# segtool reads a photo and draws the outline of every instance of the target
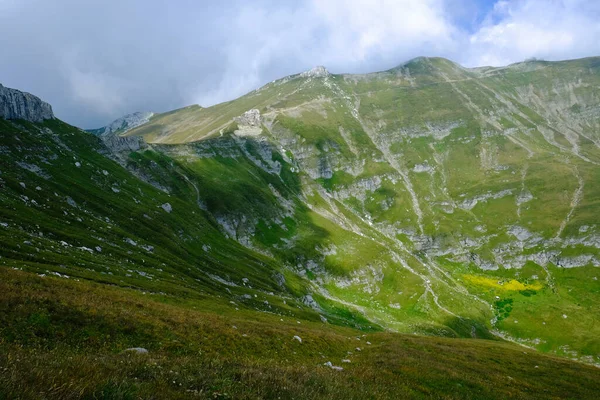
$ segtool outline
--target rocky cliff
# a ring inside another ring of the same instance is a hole
[[[101,136],[103,143],[114,153],[137,151],[143,148],[146,148],[147,146],[143,138],[136,136],[129,137],[125,137],[119,136],[115,134],[107,134]]]
[[[89,132],[99,136],[114,134],[123,134],[128,131],[134,128],[142,125],[148,122],[155,113],[149,112],[134,112],[136,113],[129,114],[117,119],[108,125],[101,128],[96,129],[92,129],[86,130]]]
[[[121,135],[129,130],[147,123],[154,114],[151,112],[136,112],[124,116],[101,128],[88,130],[86,131],[100,137],[104,143],[110,150],[113,154],[125,152],[137,151],[143,148],[147,147],[145,141],[140,137],[126,137]]]
[[[21,119],[33,122],[41,122],[48,119],[53,119],[54,115],[51,106],[37,97],[28,93],[4,87],[0,83],[0,118],[9,119]]]

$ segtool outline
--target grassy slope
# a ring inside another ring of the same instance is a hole
[[[280,317],[225,305],[213,299],[187,300],[172,296],[148,295],[135,290],[35,275],[3,268],[0,274],[0,398],[82,398],[234,398],[238,399],[277,398],[385,399],[390,398],[596,398],[600,373],[596,368],[540,354],[510,344],[481,340],[431,338],[382,333],[363,334],[359,331]],[[127,354],[124,349],[143,345],[150,350],[148,355]],[[344,371],[335,371],[323,365],[327,361],[344,367]],[[302,338],[302,344],[292,338],[296,335]]]
[[[307,283],[293,274],[287,283],[281,277],[289,274],[280,261],[248,249],[224,235],[214,217],[199,207],[196,193],[184,176],[185,168],[163,154],[150,151],[140,154],[132,154],[125,162],[147,181],[168,189],[169,194],[137,178],[125,169],[99,153],[106,151],[96,138],[58,121],[47,122],[44,126],[0,121],[3,170],[0,178],[4,189],[0,194],[4,206],[0,211],[0,237],[3,244],[0,250],[0,264],[47,275],[66,275],[73,279],[91,279],[108,284],[188,298],[201,298],[210,295],[232,300],[240,299],[255,309],[319,320],[319,315],[301,303],[300,298],[306,294]],[[331,322],[370,325],[363,318],[332,303],[325,312]],[[168,203],[173,210],[169,213],[161,207]]]
[[[130,168],[154,183],[169,187],[169,195],[133,177],[120,166],[97,152],[104,150],[97,139],[55,120],[42,126],[2,121],[2,203],[2,247],[0,277],[0,398],[239,398],[329,398],[466,397],[496,397],[576,393],[580,398],[593,397],[596,369],[533,353],[525,356],[520,348],[499,342],[479,341],[456,341],[377,333],[377,327],[333,303],[319,299],[330,322],[360,327],[355,329],[322,323],[317,314],[296,300],[304,292],[306,283],[283,270],[290,278],[285,289],[271,281],[278,264],[223,237],[211,215],[197,207],[196,194],[188,181],[174,178],[181,173],[196,179],[201,188],[210,187],[209,175],[222,184],[233,167],[239,185],[242,171],[253,171],[252,164],[232,164],[225,158],[209,158],[204,165],[195,157],[191,165],[151,151],[132,155]],[[321,224],[334,234],[340,229],[305,211],[294,218],[295,230],[312,229]],[[267,174],[263,177],[284,194],[294,193],[294,179],[277,182]],[[126,348],[142,346],[150,351],[148,357],[124,354]],[[217,205],[235,211],[245,199],[234,199]],[[255,207],[275,206],[273,199],[263,193]],[[206,277],[208,271],[239,286],[227,286]],[[558,371],[572,371],[569,380],[556,381]],[[335,371],[323,365],[327,361],[343,366],[345,371]],[[174,207],[170,214],[158,207],[167,201]],[[315,240],[314,233],[304,233],[305,240]],[[123,241],[127,237],[137,242],[137,247]],[[250,287],[243,285],[242,277],[249,277]],[[141,249],[142,244],[156,247],[151,251]],[[307,255],[316,244],[305,244]],[[214,205],[203,195],[209,210]],[[296,334],[302,338],[302,345],[293,339]],[[208,254],[201,247],[212,246]],[[76,203],[67,203],[66,195]],[[485,379],[479,370],[487,370]]]
[[[574,169],[586,180],[585,193],[562,236],[577,234],[580,226],[592,223],[597,205],[594,186],[597,167],[568,150],[569,140],[554,132],[555,144],[548,142],[549,117],[531,95],[520,99],[519,111],[506,112],[478,82],[521,96],[510,78],[487,71],[484,77],[439,60],[418,60],[409,66],[412,82],[398,69],[366,77],[330,76],[329,81],[285,79],[215,109],[189,108],[156,117],[146,128],[165,124],[147,138],[184,141],[209,135],[216,136],[191,145],[163,145],[128,155],[121,161],[147,182],[143,182],[103,155],[100,141],[56,120],[41,126],[0,121],[2,171],[0,264],[45,275],[36,288],[43,294],[47,284],[62,304],[21,289],[20,278],[7,278],[7,291],[15,300],[15,307],[4,307],[2,341],[11,359],[27,360],[45,384],[55,378],[51,362],[73,369],[57,355],[63,351],[91,366],[86,372],[98,377],[94,385],[56,381],[57,398],[76,386],[86,394],[107,390],[107,397],[169,389],[164,373],[151,374],[147,384],[136,385],[123,370],[110,369],[125,346],[147,346],[172,368],[202,369],[209,378],[204,382],[187,373],[190,390],[256,394],[273,374],[303,397],[336,394],[347,397],[364,390],[390,397],[394,391],[415,396],[448,393],[454,383],[439,378],[449,372],[442,366],[459,362],[463,390],[479,390],[480,397],[520,395],[503,385],[500,376],[509,375],[510,357],[499,356],[499,378],[485,384],[465,361],[474,351],[488,370],[496,353],[521,351],[506,344],[383,336],[391,342],[352,375],[338,382],[328,369],[306,372],[321,362],[320,355],[303,353],[283,366],[243,345],[246,336],[231,338],[219,327],[202,351],[226,356],[222,365],[196,357],[198,341],[186,310],[203,309],[210,325],[248,323],[256,318],[265,330],[281,319],[302,320],[302,336],[323,335],[329,340],[318,351],[340,360],[348,350],[329,336],[345,331],[348,336],[379,330],[378,323],[403,332],[444,336],[489,337],[490,328],[544,351],[597,362],[600,343],[595,311],[599,289],[594,266],[566,270],[528,262],[524,268],[487,271],[448,255],[433,255],[415,234],[416,218],[410,191],[400,172],[405,171],[422,206],[424,232],[436,246],[454,246],[468,236],[487,240],[471,252],[489,258],[495,248],[514,239],[504,230],[508,224],[524,224],[545,238],[553,237],[570,208],[568,203],[577,186]],[[117,286],[112,293],[129,315],[141,306],[131,304],[131,296],[154,298],[170,307],[132,325],[107,304],[101,322],[86,316],[94,298],[83,299],[85,290],[104,290],[89,281]],[[538,201],[523,204],[519,218],[514,196],[480,201],[473,209],[445,212],[441,202],[458,202],[481,194],[520,189],[523,182]],[[266,118],[262,139],[241,139],[231,134],[230,118],[256,106]],[[553,382],[558,396],[570,389],[550,373],[545,381],[531,374],[530,353],[519,371],[525,390],[538,393],[538,382]],[[389,357],[411,348],[410,364],[424,358],[423,370],[435,364],[434,373],[421,382],[418,370]],[[519,128],[512,134],[534,151],[533,156],[505,135],[491,134],[494,123],[481,116],[492,113],[500,125]],[[428,359],[423,353],[441,353],[432,343],[448,343],[459,359]],[[60,273],[85,289],[64,292],[52,283]],[[26,391],[18,377],[24,370],[5,377],[7,390]],[[595,145],[582,140],[579,154],[592,161]],[[432,174],[411,172],[414,165],[426,162],[436,168]],[[418,132],[448,127],[448,135],[439,139]],[[595,249],[572,246],[559,250],[575,255]],[[585,91],[585,107],[593,109],[595,96]],[[582,379],[582,398],[594,386]],[[483,114],[457,97],[470,97]],[[148,367],[144,361],[133,360],[130,368]],[[378,374],[381,364],[393,371],[383,377]],[[596,131],[592,119],[586,119],[587,133]],[[354,379],[362,374],[370,377],[366,385]],[[253,383],[243,388],[238,382],[247,377]],[[333,177],[318,177],[329,167]],[[350,117],[354,108],[360,111],[360,119]],[[207,111],[211,121],[196,118]],[[180,315],[170,323],[164,314]],[[361,330],[353,331],[335,327],[347,325]],[[268,341],[257,346],[278,348]],[[537,251],[518,247],[511,252]],[[39,332],[24,333],[39,324]],[[160,208],[169,202],[172,213]],[[237,348],[241,358],[228,352]],[[269,398],[277,393],[258,392]]]
[[[574,353],[598,363],[600,327],[590,322],[596,319],[593,304],[600,294],[597,269],[592,262],[572,270],[559,267],[560,259],[584,254],[598,257],[598,248],[588,244],[569,244],[597,238],[594,214],[598,213],[597,164],[600,154],[596,143],[600,127],[597,122],[600,99],[594,89],[600,80],[598,58],[551,63],[529,62],[504,68],[464,69],[444,59],[421,58],[389,71],[365,75],[332,75],[325,79],[292,77],[276,81],[239,99],[206,109],[184,109],[189,126],[180,129],[177,110],[133,132],[154,141],[157,127],[164,130],[159,142],[178,143],[218,135],[215,126],[227,126],[232,118],[253,107],[261,111],[265,125],[265,137],[293,157],[297,169],[304,173],[303,190],[309,192],[318,185],[339,202],[334,210],[320,194],[309,198],[310,207],[321,207],[357,225],[362,234],[399,253],[417,275],[401,267],[394,256],[374,250],[359,262],[345,232],[327,235],[325,249],[339,248],[338,254],[324,256],[323,265],[334,277],[326,275],[323,286],[338,298],[365,308],[370,317],[405,332],[430,331],[432,327],[419,328],[427,320],[439,334],[453,334],[443,327],[449,315],[434,303],[418,273],[428,277],[442,307],[539,348],[571,357]],[[518,291],[505,291],[501,285],[489,286],[473,283],[472,277],[488,278],[500,282],[513,280],[541,285],[542,289],[523,295]],[[546,253],[557,252],[546,266],[523,260],[513,267],[514,256]],[[519,242],[509,230],[515,226],[527,229],[542,241]],[[418,233],[416,214],[407,179],[420,205],[425,243]],[[578,205],[572,206],[579,184],[577,175],[585,182]],[[463,288],[483,299],[489,306],[462,295]],[[497,271],[483,271],[479,266],[483,261],[500,267]],[[495,302],[512,301],[510,315]],[[531,194],[531,200],[518,205],[520,194]],[[414,172],[416,165],[429,165],[429,172]],[[462,204],[488,195],[470,208]],[[499,315],[507,315],[492,326],[488,320]],[[319,258],[308,245],[301,249]],[[331,177],[319,176],[330,167]],[[379,271],[385,279],[376,282]],[[348,280],[339,279],[343,270]],[[247,209],[243,201],[237,210]],[[442,275],[435,266],[450,274]]]

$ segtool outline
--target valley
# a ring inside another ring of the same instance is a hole
[[[418,58],[387,71],[361,75],[332,74],[322,67],[277,80],[232,101],[205,108],[195,105],[164,113],[140,112],[87,132],[49,116],[46,105],[40,115],[15,115],[15,102],[0,117],[0,256],[2,295],[0,314],[0,396],[33,398],[42,390],[48,398],[76,398],[80,395],[128,398],[149,397],[155,389],[171,397],[255,398],[294,397],[393,398],[401,393],[408,397],[473,398],[595,398],[600,360],[600,225],[597,217],[600,205],[600,58],[555,62],[529,61],[500,68],[464,68],[444,58]],[[128,354],[125,349],[143,347],[149,354]],[[17,90],[5,99],[21,98]]]

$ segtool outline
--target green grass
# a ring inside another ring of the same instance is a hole
[[[547,353],[598,364],[600,355],[595,308],[600,292],[593,258],[585,266],[568,269],[555,266],[570,257],[598,255],[598,151],[597,98],[591,88],[600,84],[597,60],[523,64],[502,69],[466,70],[444,59],[418,59],[396,69],[368,75],[337,75],[312,79],[295,76],[271,83],[241,98],[209,108],[194,106],[154,116],[151,121],[127,134],[142,135],[153,145],[131,154],[110,154],[99,139],[54,119],[43,124],[0,121],[0,265],[46,276],[40,282],[62,282],[103,291],[126,310],[138,310],[129,300],[148,297],[154,315],[137,315],[134,325],[107,306],[103,320],[90,317],[82,295],[51,287],[60,304],[46,299],[26,305],[36,294],[25,291],[16,310],[3,309],[10,321],[3,330],[6,354],[46,365],[61,352],[91,365],[92,350],[100,352],[97,386],[72,383],[87,397],[147,397],[157,385],[166,393],[177,393],[162,372],[151,375],[161,383],[139,383],[109,365],[122,361],[137,370],[142,360],[122,359],[121,349],[141,341],[172,370],[179,364],[205,371],[205,382],[188,375],[190,393],[205,396],[226,393],[231,397],[275,397],[297,392],[300,397],[358,397],[372,389],[380,398],[391,397],[394,390],[411,397],[466,395],[466,387],[484,399],[497,388],[468,373],[456,388],[451,380],[436,384],[434,379],[392,372],[381,382],[373,367],[411,371],[411,367],[389,358],[403,346],[430,345],[435,340],[375,333],[387,328],[403,333],[456,338],[492,338],[493,332]],[[256,320],[259,331],[283,320],[310,325],[305,335],[324,335],[337,360],[348,350],[332,338],[364,331],[391,342],[346,380],[335,383],[330,369],[311,370],[322,363],[316,347],[310,353],[286,354],[286,359],[299,365],[297,370],[272,354],[279,344],[270,340],[244,348],[242,339],[219,331],[209,360],[197,359],[197,330],[209,329],[185,322],[201,318],[238,326]],[[260,109],[264,124],[260,137],[238,137],[233,118],[252,108]],[[481,355],[489,367],[489,355],[507,344],[456,340],[452,346]],[[524,391],[500,391],[498,397],[542,395],[539,377],[522,372]],[[69,384],[44,375],[49,388],[64,396]],[[273,381],[291,392],[261,389],[277,369],[283,374]],[[6,382],[14,393],[26,389],[15,376]],[[521,241],[509,231],[524,227],[532,236]],[[526,257],[550,255],[544,267]],[[575,152],[567,134],[578,136],[579,154]],[[517,204],[520,193],[532,194],[528,202]],[[448,375],[441,358],[431,364]],[[417,173],[414,167],[425,162],[431,170]],[[492,263],[496,270],[483,270],[478,264]],[[357,380],[360,373],[370,377],[366,384]],[[580,177],[584,188],[575,201]],[[19,278],[5,289],[13,293]],[[560,383],[555,396],[567,393]],[[167,324],[169,312],[179,316]],[[416,215],[415,197],[423,216]],[[33,349],[44,349],[37,360]],[[239,382],[249,379],[251,390]],[[470,368],[464,361],[461,374]]]
[[[593,398],[597,394],[599,373],[596,368],[541,354],[502,342],[419,337],[385,333],[369,333],[302,320],[300,325],[295,320],[241,309],[211,299],[183,301],[171,297],[145,295],[138,291],[107,286],[87,281],[74,282],[1,268],[0,273],[0,322],[0,397],[5,398],[165,398],[369,398],[377,399],[402,398]],[[148,355],[129,354],[124,349],[141,346],[150,350]],[[322,364],[328,361],[344,367],[344,371],[334,371]],[[302,338],[301,344],[292,338],[296,335]]]

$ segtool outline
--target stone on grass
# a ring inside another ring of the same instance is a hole
[[[148,350],[144,348],[140,347],[136,347],[132,348],[129,348],[124,351],[127,352],[132,352],[138,354],[148,354]]]
[[[324,363],[324,365],[334,370],[340,371],[344,369],[343,368],[338,366],[333,365],[329,360],[328,362]]]

